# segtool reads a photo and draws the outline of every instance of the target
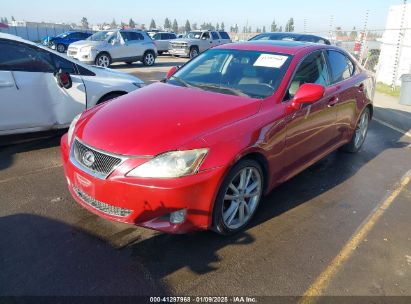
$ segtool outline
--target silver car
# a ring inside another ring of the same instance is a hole
[[[105,67],[109,67],[112,62],[123,62],[130,64],[136,61],[141,61],[144,65],[149,66],[154,65],[157,54],[157,47],[153,41],[146,32],[135,30],[108,30],[104,31],[100,31],[92,35],[88,39],[72,43],[68,48],[67,55],[84,63]]]

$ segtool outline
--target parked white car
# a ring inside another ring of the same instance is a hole
[[[168,51],[170,47],[170,42],[176,39],[177,39],[177,35],[175,33],[163,32],[157,32],[159,33],[155,33],[152,38],[155,42],[157,47],[157,51],[159,55],[162,55],[162,53],[167,52],[169,52]]]
[[[134,76],[104,68],[88,66],[82,64],[54,51],[13,35],[0,33],[0,135],[34,132],[67,127],[75,116],[85,110],[92,107],[101,102],[109,100],[137,89],[144,85],[143,81]]]
[[[78,41],[71,44],[68,48],[67,55],[84,63],[105,67],[109,67],[112,62],[123,62],[130,64],[136,61],[140,61],[146,66],[150,66],[154,65],[157,54],[157,50],[156,45],[146,32],[135,30],[110,30],[108,31],[100,31],[94,34],[85,40]]]

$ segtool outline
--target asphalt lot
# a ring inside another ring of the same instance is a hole
[[[48,137],[0,147],[0,295],[203,295],[255,296],[260,295],[302,295],[314,285],[325,295],[411,295],[411,238],[410,219],[411,183],[398,187],[411,165],[411,138],[378,122],[373,121],[362,151],[356,155],[339,152],[335,152],[276,189],[264,198],[250,228],[238,235],[231,237],[221,237],[211,232],[203,232],[187,235],[168,235],[100,219],[75,203],[67,189],[59,154],[59,133]],[[147,68],[137,64],[130,66],[116,64],[113,68],[134,74],[148,82],[161,79],[171,65],[179,65],[187,60],[161,57],[155,67]],[[370,228],[366,235],[353,243],[362,227]],[[345,254],[345,259],[333,268],[335,258]],[[381,213],[372,226],[368,226],[377,210]],[[341,250],[347,246],[350,250],[348,255]],[[325,272],[327,281],[318,281]],[[383,205],[391,198],[390,206]]]

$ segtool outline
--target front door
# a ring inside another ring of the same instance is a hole
[[[286,119],[285,167],[285,171],[290,176],[294,175],[312,162],[316,160],[329,151],[337,142],[337,131],[335,126],[337,115],[334,105],[338,100],[334,87],[328,87],[329,81],[329,75],[324,55],[320,50],[305,57],[300,64],[290,84],[285,101],[287,103],[291,103],[293,97],[300,86],[305,83],[314,83],[324,85],[326,89],[324,97],[316,102],[304,105],[299,109],[289,114]]]

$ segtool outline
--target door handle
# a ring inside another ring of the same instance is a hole
[[[0,82],[0,87],[5,87],[3,88],[8,87],[14,87],[14,83],[8,82]]]
[[[337,96],[333,96],[335,97],[330,98],[327,104],[328,107],[332,107],[336,105],[338,103],[339,99]]]

